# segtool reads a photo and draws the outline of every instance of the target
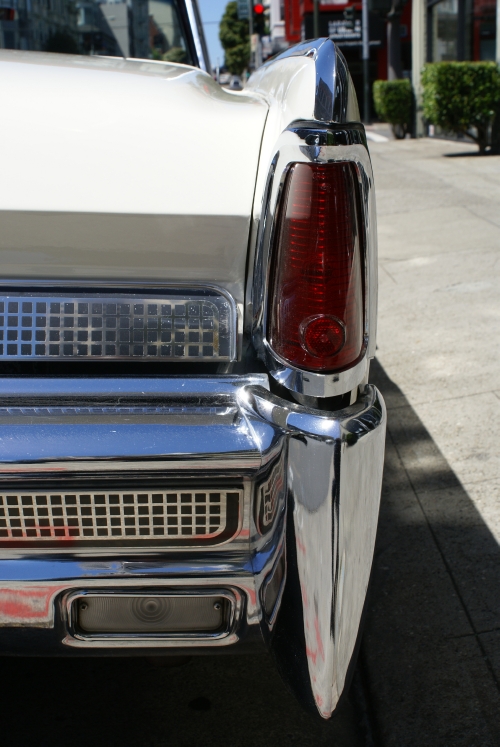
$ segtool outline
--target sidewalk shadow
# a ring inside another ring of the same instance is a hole
[[[500,547],[463,487],[401,391],[376,360],[372,362],[371,379],[381,390],[388,407],[388,430],[385,469],[372,591],[361,659],[381,744],[385,747],[425,747],[498,747],[500,741]]]
[[[500,155],[497,153],[487,152],[482,154],[478,151],[474,151],[470,152],[448,153],[443,155],[448,158],[471,157],[482,157],[486,156],[487,157],[491,156]]]

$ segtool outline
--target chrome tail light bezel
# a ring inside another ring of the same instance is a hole
[[[256,241],[253,276],[250,281],[248,291],[249,304],[247,312],[252,321],[251,332],[255,349],[275,381],[297,395],[318,399],[339,396],[352,391],[367,380],[370,359],[375,353],[377,298],[377,245],[375,203],[372,168],[363,125],[359,123],[338,124],[309,121],[293,123],[281,134],[276,146],[276,152],[269,170]],[[272,266],[272,253],[286,178],[292,164],[301,162],[324,164],[334,162],[347,162],[352,164],[358,180],[359,204],[362,251],[364,259],[364,294],[363,351],[361,357],[352,367],[334,373],[320,373],[299,369],[280,357],[271,346],[267,336],[269,308],[269,294]]]

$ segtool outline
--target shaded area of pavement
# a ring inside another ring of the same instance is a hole
[[[414,410],[397,386],[389,378],[378,362],[373,361],[370,380],[379,386],[388,404],[388,434],[383,492],[370,604],[361,657],[378,743],[386,747],[426,746],[433,747],[494,747],[500,743],[500,547]]]
[[[246,656],[198,657],[180,668],[161,668],[142,658],[114,659],[89,658],[83,659],[4,658],[0,660],[0,705],[1,741],[3,747],[89,747],[222,747],[283,747],[293,745],[308,747],[369,747],[363,735],[363,718],[350,700],[330,724],[316,721],[303,711],[285,689],[270,658],[266,655]]]

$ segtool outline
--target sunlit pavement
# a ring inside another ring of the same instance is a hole
[[[476,157],[474,145],[429,139],[370,143],[375,175],[379,230],[380,286],[378,361],[371,369],[385,396],[389,412],[389,430],[384,487],[373,588],[362,657],[376,741],[384,746],[483,747],[500,745],[500,449],[500,157]]]

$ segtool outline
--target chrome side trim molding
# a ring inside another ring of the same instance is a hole
[[[204,396],[209,396],[218,398],[234,397],[237,389],[242,386],[258,386],[269,388],[267,374],[252,374],[247,376],[220,375],[215,378],[210,376],[196,376],[170,377],[160,376],[138,377],[125,376],[121,377],[38,377],[0,376],[0,403],[7,405],[19,398],[24,400],[23,404],[28,408],[32,399],[56,398],[60,401],[64,397],[83,399],[124,399],[163,400]]]

